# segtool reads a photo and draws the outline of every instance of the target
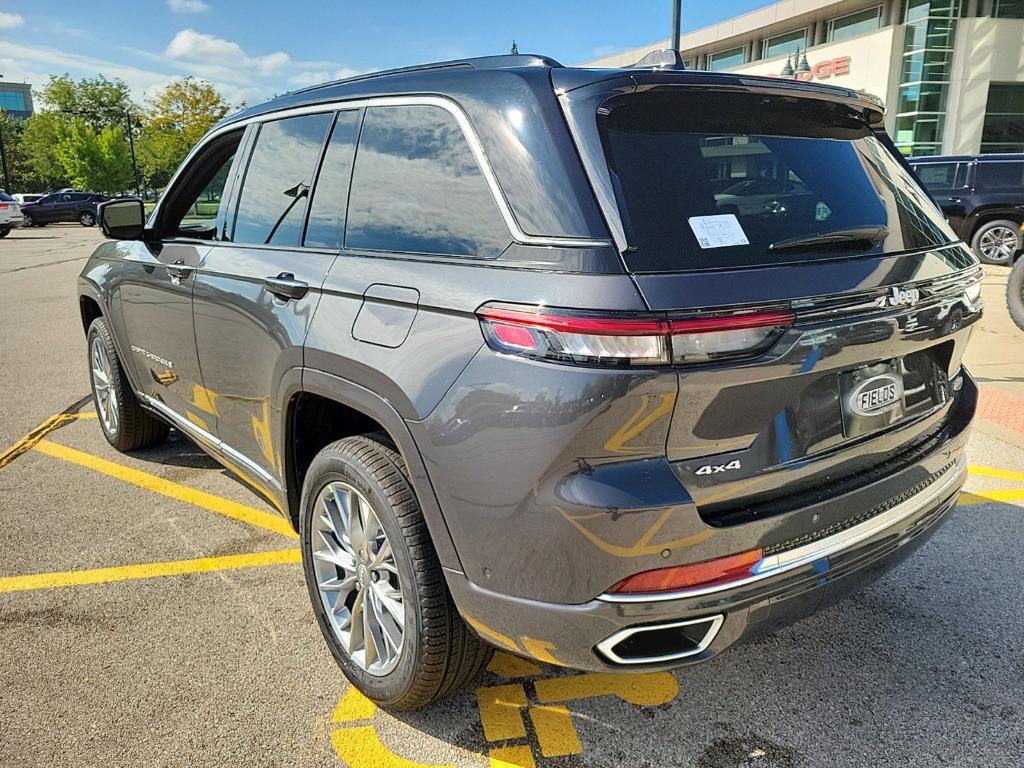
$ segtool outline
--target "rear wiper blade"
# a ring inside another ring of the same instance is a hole
[[[868,243],[873,246],[884,240],[889,234],[887,227],[880,225],[869,225],[845,228],[821,233],[814,233],[776,241],[769,246],[769,251],[776,251],[817,247],[827,247],[846,248],[859,243]]]

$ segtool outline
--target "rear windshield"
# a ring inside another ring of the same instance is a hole
[[[13,199],[9,195],[4,192],[0,191],[0,201],[9,202],[13,201]]]
[[[600,108],[597,121],[630,248],[624,256],[631,272],[654,272],[753,266],[933,247],[955,240],[942,215],[924,192],[854,110],[842,105],[813,99],[664,88],[610,99]],[[783,241],[846,230],[869,231],[880,233],[876,246],[867,241],[817,247],[778,248]]]

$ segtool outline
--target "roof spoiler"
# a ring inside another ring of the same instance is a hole
[[[679,50],[669,49],[661,49],[652,51],[645,55],[637,62],[628,66],[631,68],[651,68],[671,70],[686,70]]]

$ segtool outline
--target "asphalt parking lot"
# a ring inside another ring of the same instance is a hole
[[[699,768],[829,766],[1020,766],[1024,752],[1024,569],[1024,336],[1009,322],[1003,298],[1007,269],[989,268],[984,287],[987,311],[968,359],[982,387],[981,417],[972,438],[969,491],[947,524],[912,559],[862,593],[804,622],[729,652],[709,664],[677,672],[625,677],[566,672],[500,654],[473,687],[425,713],[394,715],[379,711],[349,688],[321,639],[303,586],[294,534],[267,505],[176,432],[166,445],[125,457],[103,440],[89,394],[84,341],[75,298],[75,278],[101,234],[75,225],[15,231],[0,244],[0,766],[346,766],[353,768],[428,766],[695,766]]]

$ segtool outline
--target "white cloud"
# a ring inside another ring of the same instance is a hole
[[[21,15],[14,13],[0,12],[0,29],[10,29],[20,26],[24,23],[24,19]]]
[[[349,67],[341,67],[332,72],[326,69],[308,70],[300,71],[290,77],[288,81],[290,84],[302,87],[320,84],[334,80],[339,80],[354,77],[363,73],[363,71]]]
[[[167,4],[172,12],[182,14],[191,14],[204,13],[210,10],[210,6],[202,0],[167,0]]]
[[[197,32],[191,29],[186,29],[178,32],[167,46],[165,55],[171,59],[187,61],[200,64],[211,64],[234,69],[247,69],[254,68],[262,74],[269,75],[290,64],[292,58],[285,52],[276,52],[263,56],[249,57],[239,44],[209,34]]]

